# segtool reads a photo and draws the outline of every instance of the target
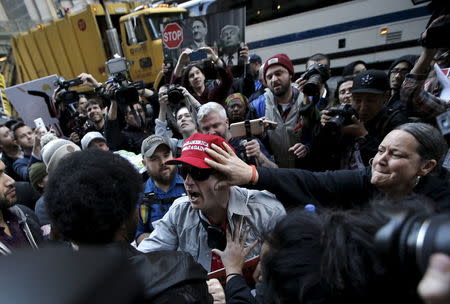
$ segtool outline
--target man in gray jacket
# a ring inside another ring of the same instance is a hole
[[[263,77],[267,85],[265,93],[250,103],[250,112],[257,117],[265,117],[269,120],[277,122],[277,126],[275,130],[268,130],[268,137],[275,161],[280,168],[292,168],[299,167],[306,168],[308,164],[307,157],[309,153],[315,128],[319,125],[320,121],[319,113],[314,103],[302,93],[292,81],[294,73],[294,68],[292,63],[288,56],[284,54],[278,54],[269,58],[263,65]]]
[[[138,249],[144,252],[163,250],[177,250],[187,252],[208,271],[213,271],[223,267],[219,256],[210,252],[214,247],[222,251],[226,245],[225,230],[229,229],[232,233],[239,233],[243,235],[245,231],[249,230],[246,247],[258,240],[257,244],[250,252],[248,258],[258,255],[262,244],[263,236],[270,231],[285,214],[285,210],[279,201],[270,193],[263,191],[251,190],[238,187],[217,187],[224,182],[224,177],[213,170],[203,159],[210,158],[204,150],[213,144],[221,146],[226,142],[222,137],[197,133],[187,139],[183,146],[181,157],[167,161],[171,164],[176,163],[181,164],[180,173],[185,180],[184,184],[188,195],[176,200],[162,219],[153,223],[154,229],[150,236],[141,242]],[[234,231],[238,223],[240,223],[241,231]]]

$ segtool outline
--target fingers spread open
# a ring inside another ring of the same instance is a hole
[[[255,240],[254,242],[244,249],[244,252],[245,256],[257,245],[258,241],[259,240]]]
[[[233,150],[228,144],[224,142],[223,145],[225,148],[225,149],[230,156],[236,156],[236,155]]]

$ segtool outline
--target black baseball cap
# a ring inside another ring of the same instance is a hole
[[[365,93],[384,94],[389,88],[389,83],[388,78],[384,71],[378,70],[368,70],[359,73],[354,76],[353,82],[352,93]]]

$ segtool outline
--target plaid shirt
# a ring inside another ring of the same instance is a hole
[[[436,117],[438,115],[446,111],[450,108],[450,103],[432,94],[424,89],[424,84],[427,79],[427,75],[422,75],[408,74],[403,82],[400,93],[400,101],[411,111],[418,114],[422,117],[427,119]],[[435,78],[434,81],[438,81]]]

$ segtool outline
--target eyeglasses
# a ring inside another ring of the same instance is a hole
[[[189,166],[180,166],[179,168],[179,172],[183,179],[186,179],[188,174],[190,175],[193,180],[198,181],[204,181],[208,179],[210,175],[214,174],[216,171],[213,169],[200,169],[195,167]]]

